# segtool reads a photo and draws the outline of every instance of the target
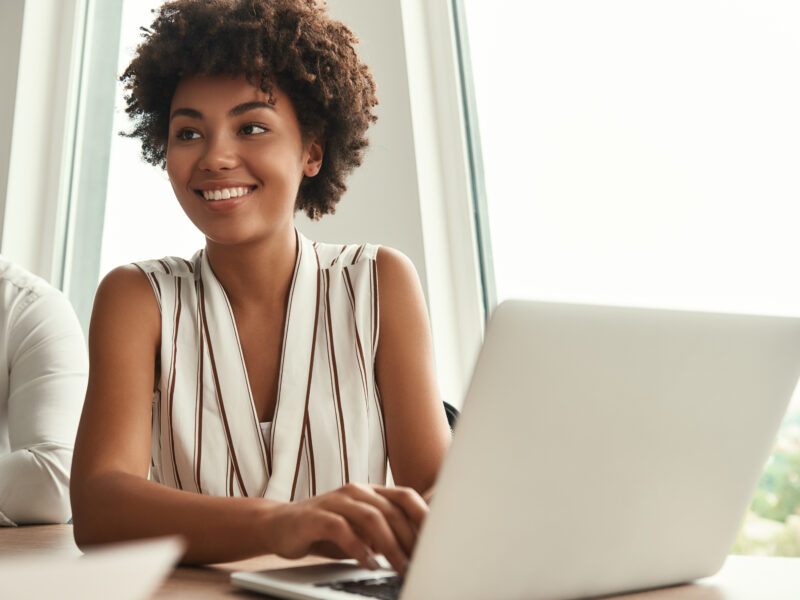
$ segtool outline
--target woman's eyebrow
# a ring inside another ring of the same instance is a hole
[[[240,104],[232,108],[228,113],[229,116],[237,116],[254,109],[265,108],[274,110],[274,106],[266,102],[260,101],[253,101]],[[203,117],[202,112],[189,108],[178,108],[171,113],[170,120],[174,119],[177,116],[186,116],[195,119],[202,119]]]
[[[240,104],[231,109],[228,113],[229,116],[237,116],[254,109],[263,108],[274,110],[274,106],[266,102],[260,101],[253,101]]]
[[[181,115],[196,119],[202,119],[202,113],[194,109],[188,108],[179,108],[172,112],[170,117],[170,121],[176,117]]]

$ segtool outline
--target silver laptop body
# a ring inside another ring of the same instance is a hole
[[[507,301],[497,308],[490,321],[453,442],[442,469],[435,496],[401,592],[401,600],[558,600],[610,594],[687,582],[716,572],[730,549],[800,374],[800,319],[516,301]],[[319,579],[355,579],[373,574],[351,565],[232,574],[233,584],[279,597],[309,599],[365,598],[313,585]]]

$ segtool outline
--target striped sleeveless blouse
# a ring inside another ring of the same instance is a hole
[[[154,393],[151,478],[171,487],[209,495],[263,497],[285,501],[302,499],[335,489],[348,482],[385,484],[387,479],[387,452],[380,396],[373,373],[378,337],[377,245],[336,245],[311,242],[297,231],[298,252],[288,299],[275,410],[268,438],[261,435],[231,304],[202,249],[190,261],[173,257],[137,263],[151,283],[161,311],[162,329],[160,380]]]

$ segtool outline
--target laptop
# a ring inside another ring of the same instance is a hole
[[[441,470],[434,498],[403,582],[389,571],[373,572],[342,563],[268,571],[233,573],[232,584],[280,598],[333,600],[399,597],[370,580],[375,577],[399,584],[400,600],[568,599],[605,595],[684,583],[715,573],[728,555],[800,374],[800,319],[508,300],[499,306],[491,317],[452,444]]]

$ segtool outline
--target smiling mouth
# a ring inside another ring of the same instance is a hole
[[[196,193],[200,195],[207,201],[215,201],[241,197],[250,193],[255,189],[255,185],[251,187],[234,187],[210,190],[196,190]]]

